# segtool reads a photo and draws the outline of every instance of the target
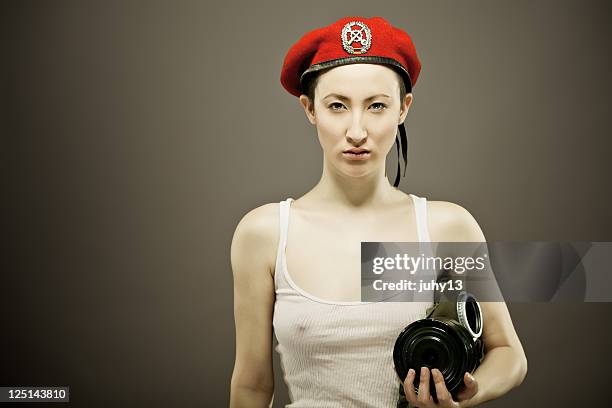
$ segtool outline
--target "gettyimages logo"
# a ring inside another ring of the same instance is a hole
[[[393,257],[377,257],[372,260],[373,266],[372,272],[376,274],[381,274],[386,270],[408,270],[412,275],[419,269],[423,268],[441,270],[452,270],[459,274],[476,269],[481,271],[485,269],[485,261],[487,257],[486,252],[483,256],[473,257],[452,257],[426,256],[422,253],[417,257],[410,256],[405,253],[403,255],[397,254]]]

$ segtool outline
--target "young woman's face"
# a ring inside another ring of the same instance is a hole
[[[316,125],[320,142],[328,165],[332,166],[334,170],[351,177],[362,177],[384,169],[386,156],[394,144],[398,125],[403,122],[412,101],[412,95],[408,93],[404,101],[400,104],[399,74],[384,65],[358,63],[336,67],[320,75],[315,89],[314,112],[309,100],[305,95],[301,95],[300,100],[311,123]],[[365,149],[368,153],[357,155],[346,152],[351,149]]]

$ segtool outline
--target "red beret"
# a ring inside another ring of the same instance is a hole
[[[393,68],[403,77],[408,93],[411,91],[417,80],[421,67],[415,48],[409,35],[404,31],[393,26],[381,17],[364,18],[360,17],[345,17],[330,25],[313,30],[307,33],[289,49],[284,61],[281,74],[281,84],[292,95],[299,96],[306,91],[302,88],[311,74],[320,70],[336,66],[357,63],[368,63],[383,64]]]

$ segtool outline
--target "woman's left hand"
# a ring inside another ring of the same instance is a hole
[[[463,402],[473,397],[478,392],[478,383],[474,377],[467,371],[464,375],[465,388],[457,394],[459,401],[455,401],[446,386],[442,373],[437,369],[432,369],[431,374],[433,376],[438,403],[435,403],[429,389],[430,383],[430,369],[422,366],[421,370],[418,397],[416,394],[413,384],[415,373],[414,369],[410,369],[404,383],[404,391],[407,399],[414,407],[423,408],[461,408],[466,406]]]

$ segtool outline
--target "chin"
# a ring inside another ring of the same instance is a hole
[[[373,168],[371,166],[367,165],[366,166],[362,166],[358,169],[356,168],[348,169],[344,166],[344,171],[342,171],[343,175],[350,178],[360,179],[368,176],[373,172]]]

